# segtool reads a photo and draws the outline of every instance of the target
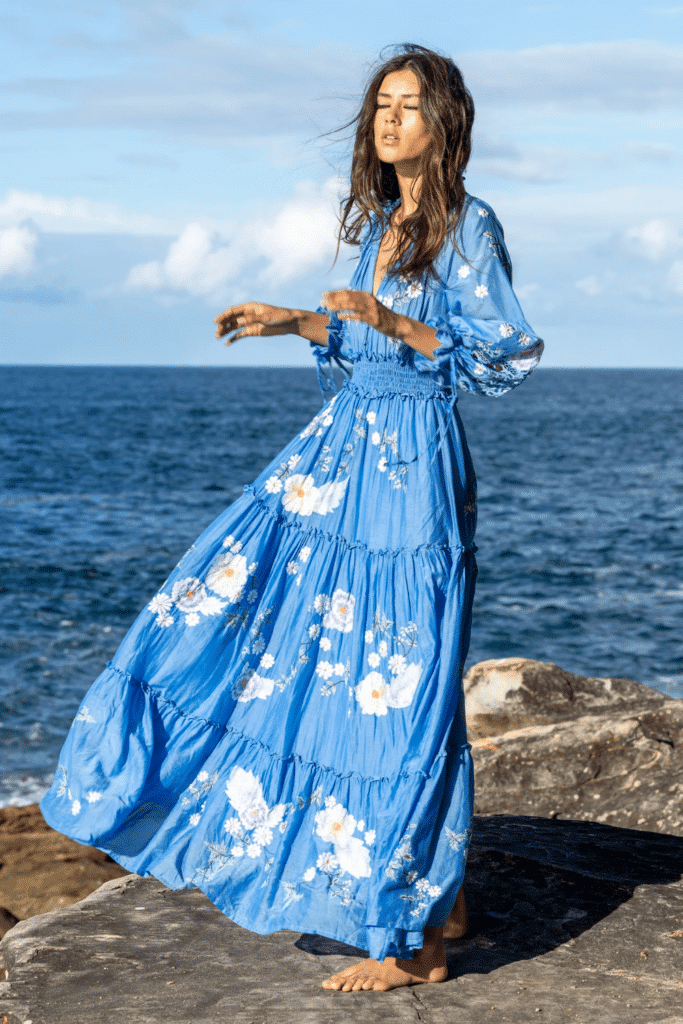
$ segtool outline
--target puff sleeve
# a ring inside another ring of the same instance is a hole
[[[318,380],[323,396],[329,391],[336,392],[336,385],[332,370],[334,363],[349,377],[348,370],[341,360],[341,351],[345,322],[338,317],[336,312],[327,310],[324,306],[318,306],[316,312],[329,315],[329,322],[327,326],[328,342],[326,346],[313,341],[308,342],[316,359]]]
[[[457,231],[459,253],[451,243],[447,243],[437,265],[441,281],[437,285],[433,314],[424,322],[435,329],[439,345],[432,360],[416,352],[414,363],[416,369],[448,378],[463,390],[493,396],[501,395],[521,383],[539,362],[545,344],[526,322],[511,283],[511,266],[501,226],[489,204],[471,198],[464,210]]]

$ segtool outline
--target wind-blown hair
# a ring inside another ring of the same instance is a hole
[[[357,124],[350,179],[350,194],[342,201],[339,234],[339,240],[358,246],[364,228],[373,214],[379,217],[383,232],[389,227],[389,214],[383,205],[400,197],[394,164],[381,162],[375,148],[374,127],[378,93],[385,77],[392,72],[408,69],[414,72],[420,83],[420,110],[431,139],[421,157],[422,180],[417,211],[403,220],[398,229],[397,258],[388,270],[389,275],[421,276],[426,270],[431,276],[437,276],[433,266],[448,233],[452,231],[455,245],[455,230],[466,200],[463,173],[470,157],[474,104],[460,71],[452,60],[417,44],[401,44],[398,53],[377,68],[366,89],[358,114],[342,128]]]

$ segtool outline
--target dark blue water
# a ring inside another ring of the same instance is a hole
[[[63,739],[83,693],[111,655],[134,618],[198,534],[317,412],[321,401],[314,369],[0,367],[0,805],[35,800],[47,787]],[[463,396],[460,405],[479,479],[479,575],[470,661],[517,655],[554,662],[581,674],[633,678],[676,696],[683,696],[683,381],[681,370],[539,370],[520,388],[497,400]]]

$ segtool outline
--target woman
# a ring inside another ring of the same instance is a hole
[[[497,396],[522,381],[539,360],[543,344],[526,324],[510,284],[510,266],[500,226],[490,206],[465,194],[462,176],[470,151],[473,103],[452,60],[410,44],[377,71],[363,99],[340,237],[363,244],[350,289],[327,294],[318,312],[281,309],[251,302],[217,316],[217,335],[237,338],[293,333],[310,339],[320,369],[343,357],[354,364],[353,378],[196,542],[133,626],[113,660],[88,692],[67,739],[55,783],[41,805],[52,827],[109,852],[121,865],[175,888],[199,886],[232,921],[263,934],[286,928],[322,934],[368,949],[370,958],[324,982],[325,988],[354,991],[445,980],[444,936],[461,934],[466,920],[461,891],[472,816],[472,766],[465,728],[462,673],[467,650],[474,581],[475,479],[455,403],[455,387]]]

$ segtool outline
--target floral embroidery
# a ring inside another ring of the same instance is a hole
[[[244,856],[255,860],[273,840],[273,829],[281,823],[288,806],[281,803],[270,809],[264,798],[260,780],[251,772],[234,766],[226,784],[225,791],[231,806],[237,813],[237,817],[228,818],[224,823],[224,830],[230,838],[230,846],[224,841],[217,843],[205,842],[210,854],[207,867],[197,871],[208,880]]]
[[[393,481],[393,488],[407,490],[407,484],[404,478],[408,471],[409,461],[402,458],[399,453],[398,446],[398,430],[390,433],[385,428],[382,433],[374,431],[371,437],[372,445],[379,448],[380,457],[376,468],[381,472],[385,472],[389,466],[388,459],[385,453],[389,451],[395,457],[393,461],[394,467],[388,474],[388,479]]]
[[[342,873],[347,872],[357,878],[371,876],[369,849],[360,838],[354,835],[358,825],[356,819],[332,796],[326,798],[324,808],[315,815],[316,834],[325,842],[334,844],[334,855]]]
[[[354,689],[354,695],[360,705],[363,714],[374,714],[378,716],[386,715],[388,708],[405,708],[411,703],[421,675],[422,663],[400,667],[391,683],[387,683],[381,673],[374,671],[370,672]]]
[[[281,502],[287,511],[304,516],[309,516],[314,512],[321,515],[325,515],[337,508],[343,496],[348,482],[348,478],[316,486],[312,475],[293,474],[286,482]]]
[[[431,884],[427,878],[420,877],[418,872],[409,866],[416,861],[412,851],[412,835],[416,825],[411,825],[404,834],[398,846],[394,851],[390,862],[386,869],[386,874],[390,879],[402,881],[407,888],[407,892],[401,893],[400,899],[410,904],[410,916],[418,917],[437,899],[443,894],[440,886]]]
[[[96,720],[92,716],[88,707],[83,705],[74,720],[94,724]]]
[[[338,396],[336,394],[325,407],[320,411],[300,434],[300,438],[305,438],[314,434],[321,437],[322,431],[321,426],[330,426],[333,422],[332,410]]]
[[[353,630],[353,615],[355,603],[355,598],[350,594],[340,589],[336,589],[332,596],[330,607],[326,613],[323,620],[323,627],[330,629],[335,629],[345,633]]]
[[[489,293],[488,288],[484,285],[478,285],[475,289],[474,293],[477,298],[482,298],[487,297]]]
[[[223,547],[229,548],[228,552],[222,553],[215,559],[208,571],[205,584],[196,577],[188,577],[174,583],[170,595],[160,592],[149,602],[148,609],[156,615],[156,624],[162,627],[169,627],[176,621],[170,613],[174,606],[183,613],[186,626],[194,627],[200,623],[200,615],[208,617],[221,613],[227,603],[235,603],[241,600],[247,580],[256,573],[257,563],[247,564],[247,558],[240,553],[243,544],[230,536],[223,541]],[[252,587],[247,599],[252,604],[257,595],[256,589]],[[246,621],[246,611],[241,617]],[[216,592],[209,595],[207,589]],[[216,594],[226,600],[221,600]]]
[[[460,279],[464,279],[468,277],[472,269],[466,264],[462,264],[458,271],[458,276]]]
[[[81,811],[81,804],[80,800],[74,798],[71,790],[68,785],[68,769],[64,766],[60,764],[59,769],[61,776],[58,784],[57,793],[57,797],[66,796],[71,802],[71,812],[75,817]]]

